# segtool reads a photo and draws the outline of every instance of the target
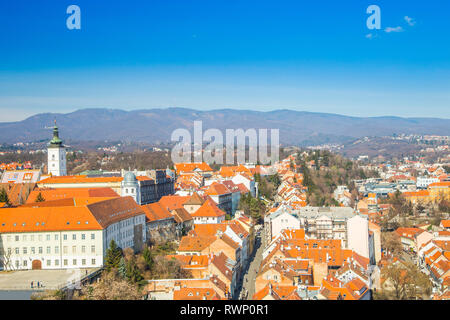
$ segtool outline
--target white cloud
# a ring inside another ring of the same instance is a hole
[[[394,32],[402,32],[405,30],[400,26],[396,26],[398,27],[389,27],[385,28],[385,32],[389,33]]]
[[[413,18],[406,16],[405,15],[404,19],[407,23],[409,26],[413,26],[417,23],[416,22]]]
[[[373,34],[371,33],[370,33],[365,36],[365,37],[369,39],[373,38]]]

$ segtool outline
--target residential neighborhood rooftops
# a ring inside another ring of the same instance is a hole
[[[219,208],[212,199],[208,199],[197,211],[191,214],[194,217],[217,217],[224,216],[225,212],[220,209]]]
[[[141,206],[142,210],[144,211],[148,221],[151,222],[159,220],[170,219],[174,218],[173,217],[167,209],[158,202],[154,203],[153,203]]]

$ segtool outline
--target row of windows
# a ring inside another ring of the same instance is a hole
[[[44,237],[45,236],[41,234],[36,236],[34,235],[26,235],[22,235],[22,241],[29,241],[35,241],[36,238],[38,242],[39,241],[43,241]],[[51,235],[46,233],[45,238],[46,242],[51,240]],[[63,240],[68,240],[69,236],[68,234],[63,234]],[[87,239],[86,234],[81,234],[81,240],[85,240]],[[20,237],[19,235],[15,235],[14,237],[15,241],[20,241]],[[95,240],[95,233],[91,233],[90,238],[91,240]],[[54,236],[54,240],[58,241],[59,239],[59,234],[55,234]],[[72,240],[77,240],[77,234],[72,234]],[[9,235],[7,237],[7,241],[11,241],[12,237],[13,236]]]
[[[133,225],[133,220],[131,219],[126,219],[128,220],[121,221],[118,223],[112,225],[111,227],[111,231],[117,231],[119,228],[128,226]],[[145,221],[145,216],[140,216],[142,217],[136,217],[136,223],[146,222]]]
[[[61,260],[57,259],[53,261],[48,259],[46,261],[46,265],[47,267],[56,266],[60,266],[60,261]],[[78,259],[74,259],[70,262],[72,262],[71,266],[77,266],[78,264]],[[67,259],[63,259],[63,266],[69,266],[69,260]],[[81,259],[81,266],[86,266],[87,264],[87,259]],[[27,259],[22,261],[22,266],[24,267],[28,267],[28,263]],[[15,262],[16,269],[20,267],[20,263],[18,259]],[[96,259],[91,259],[91,265],[96,265]]]
[[[28,254],[29,251],[31,253],[29,254],[43,254],[44,247],[23,247],[22,250],[22,254]],[[50,246],[46,246],[46,254],[59,254],[59,246],[55,246],[53,252],[52,251]],[[63,253],[68,255],[69,251],[69,247],[67,246],[63,246]],[[83,245],[80,249],[81,249],[81,253],[86,253],[87,251],[87,247]],[[77,252],[77,246],[72,246],[72,248],[71,253],[76,254]],[[90,253],[95,253],[95,245],[90,246]],[[20,254],[20,248],[16,247],[14,250],[15,254]],[[8,255],[12,254],[12,248],[7,248]]]

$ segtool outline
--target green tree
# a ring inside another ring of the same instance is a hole
[[[126,270],[125,275],[126,273],[126,278],[132,283],[141,285],[142,283],[143,277],[139,269],[136,264],[136,257],[134,256],[129,260],[127,261],[126,266]]]
[[[7,203],[5,204],[10,205],[10,201],[7,193],[5,189],[3,187],[0,191],[0,202]]]
[[[116,242],[113,240],[110,241],[109,247],[106,251],[105,262],[105,268],[108,272],[114,269],[119,267],[121,259],[123,255],[122,249],[121,248],[117,246]]]
[[[35,202],[44,202],[45,200],[45,198],[43,197],[41,192],[39,192],[35,200]]]
[[[118,268],[118,273],[122,278],[126,278],[127,274],[126,273],[126,263],[124,257],[121,257]]]
[[[146,245],[142,253],[142,254],[147,266],[148,266],[148,269],[152,269],[154,262],[152,252],[151,252],[149,247],[147,246]]]

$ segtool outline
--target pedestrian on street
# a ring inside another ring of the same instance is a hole
[[[31,281],[31,288],[33,288],[33,281]]]
[[[40,285],[39,280],[37,283],[37,286],[39,289]]]

